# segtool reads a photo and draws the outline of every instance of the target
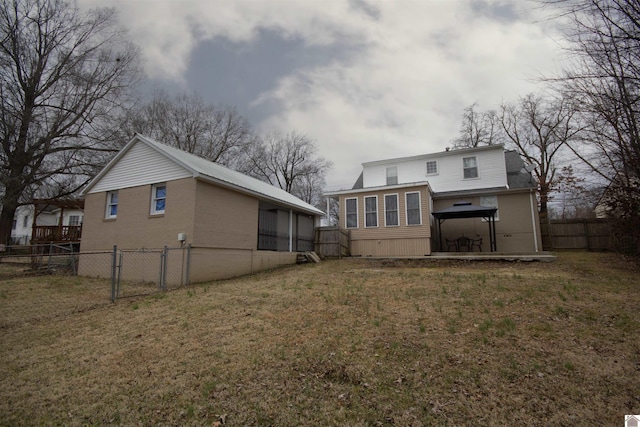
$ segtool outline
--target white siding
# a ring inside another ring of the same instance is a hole
[[[138,142],[131,147],[124,155],[90,190],[88,194],[120,189],[169,181],[193,176],[190,172],[179,165],[145,144]]]
[[[506,187],[507,183],[506,166],[502,147],[495,149],[472,151],[468,150],[458,153],[454,151],[435,157],[422,156],[418,158],[396,159],[388,163],[382,162],[364,166],[363,173],[364,188],[386,186],[386,167],[393,166],[398,166],[398,183],[401,184],[428,181],[433,191],[438,192],[452,191],[498,187]],[[477,160],[479,177],[474,179],[463,179],[463,172],[462,157],[476,156]],[[437,160],[438,168],[438,174],[427,176],[426,167],[427,160]]]

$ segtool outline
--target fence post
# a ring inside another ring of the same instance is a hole
[[[191,244],[187,244],[187,252],[186,271],[186,285],[190,285],[190,271],[191,251]]]
[[[162,290],[166,290],[166,283],[167,263],[167,259],[168,249],[166,245],[165,245],[161,254],[160,271],[160,289]]]
[[[117,252],[117,245],[114,245],[113,248],[112,258],[111,275],[111,303],[115,302],[116,294],[116,274]]]

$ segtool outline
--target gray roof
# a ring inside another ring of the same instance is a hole
[[[191,172],[194,178],[198,178],[247,194],[307,213],[315,215],[324,215],[324,212],[281,189],[218,164],[178,149],[153,140],[138,133],[120,152],[125,152],[134,144],[139,141],[151,147]]]
[[[517,151],[505,151],[505,160],[507,176],[507,181],[509,188],[528,188],[537,186],[536,182],[532,175],[525,168],[525,163]]]

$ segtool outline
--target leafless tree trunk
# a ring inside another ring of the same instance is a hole
[[[196,94],[183,94],[172,97],[163,92],[156,92],[150,102],[132,110],[129,114],[124,127],[127,131],[126,139],[131,138],[134,132],[140,133],[167,144],[204,158],[233,168],[238,157],[250,141],[251,132],[249,122],[232,107],[218,107],[214,105],[205,103],[203,99]]]
[[[129,88],[138,78],[137,49],[123,39],[121,29],[116,26],[114,10],[98,8],[84,15],[74,6],[63,0],[2,0],[0,11],[0,92],[1,163],[2,211],[0,215],[0,243],[6,244],[10,238],[13,217],[25,194],[37,187],[46,186],[49,192],[68,192],[83,184],[96,166],[104,161],[104,154],[113,149],[103,136],[104,127],[125,98]],[[70,189],[66,184],[75,183]]]
[[[597,174],[609,183],[607,198],[612,211],[616,212],[619,222],[619,228],[635,238],[636,244],[640,239],[640,0],[557,0],[544,3],[559,8],[558,19],[570,19],[566,36],[574,61],[559,78],[551,79],[567,97],[572,98],[585,125],[584,144],[570,144],[571,149]]]
[[[305,135],[292,132],[285,135],[274,133],[269,134],[263,138],[256,138],[246,156],[241,171],[280,188],[314,205],[319,204],[326,174],[332,166],[331,162],[318,155],[315,143]]]
[[[540,96],[530,94],[511,104],[506,103],[501,106],[500,120],[509,145],[513,145],[521,156],[528,162],[535,166],[534,173],[538,183],[539,201],[540,205],[539,209],[541,217],[546,218],[550,191],[552,191],[556,178],[556,160],[563,147],[579,133],[580,129],[576,125],[573,119],[575,112],[571,105],[563,99],[555,101],[546,100]]]
[[[462,120],[459,132],[459,136],[452,141],[454,148],[463,148],[476,147],[486,145],[492,145],[502,143],[503,138],[502,131],[500,124],[500,118],[495,110],[481,111],[477,111],[478,104],[474,103],[464,109]]]

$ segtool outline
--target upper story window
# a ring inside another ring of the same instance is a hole
[[[118,191],[111,191],[107,193],[107,199],[105,217],[107,219],[116,218],[118,209]]]
[[[431,160],[426,162],[426,171],[427,175],[434,175],[438,174],[437,160]]]
[[[365,227],[378,227],[377,216],[377,196],[370,196],[364,198],[365,204]]]
[[[68,225],[71,226],[79,226],[80,224],[80,216],[78,215],[70,215],[69,217],[69,221]]]
[[[420,193],[418,192],[405,193],[406,205],[407,225],[420,225],[421,223],[420,195]]]
[[[385,226],[399,226],[398,205],[398,195],[396,194],[384,195],[385,219]]]
[[[495,196],[481,196],[480,199],[480,205],[484,207],[493,207],[498,208],[498,203],[497,196],[493,195]],[[497,210],[495,214],[494,218],[497,222],[499,219],[499,210]]]
[[[477,159],[475,155],[471,157],[463,157],[463,165],[464,179],[477,178],[478,176],[478,172]]]
[[[29,217],[28,215],[25,215],[23,219],[23,228],[27,228],[28,227]]]
[[[398,170],[397,166],[392,166],[394,167],[387,167],[386,170],[386,185],[394,185],[398,184]]]
[[[345,200],[346,228],[358,228],[357,198],[350,198]]]
[[[162,214],[165,212],[166,198],[166,184],[156,184],[152,186],[152,187],[151,214]]]

